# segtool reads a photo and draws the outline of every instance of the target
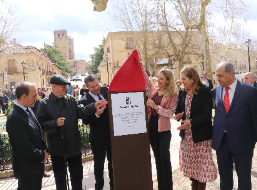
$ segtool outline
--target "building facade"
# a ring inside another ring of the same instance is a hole
[[[147,59],[150,67],[149,69],[150,75],[157,76],[159,71],[163,66],[167,66],[171,68],[175,78],[180,78],[179,62],[173,58],[174,53],[168,39],[169,37],[165,31],[150,31],[145,35],[147,39],[147,44],[144,49],[142,38],[142,32],[109,32],[103,45],[104,53],[103,59],[98,68],[99,73],[101,73],[101,83],[110,84],[114,76],[122,65],[130,55],[135,48],[139,51],[140,60],[144,66]],[[211,62],[212,74],[214,82],[216,82],[215,69],[216,71],[216,65],[222,61],[229,61],[235,64],[236,69],[236,73],[243,73],[249,71],[248,56],[247,50],[245,47],[232,44],[227,46],[210,42]],[[189,47],[188,51],[183,60],[183,66],[189,65],[195,67],[200,75],[205,71],[205,65],[203,57],[203,50],[200,36],[198,32],[192,32],[191,37],[193,46]],[[257,73],[257,52],[253,51],[250,51],[251,72]],[[177,32],[171,32],[175,45],[181,44],[182,40]],[[144,51],[147,51],[147,57],[144,56]]]
[[[38,49],[32,46],[23,46],[14,42],[5,45],[5,50],[0,53],[0,86],[3,90],[12,89],[16,87],[18,83],[25,81],[29,81],[36,84],[38,88],[39,87],[46,87],[50,86],[50,77],[54,74],[62,74],[62,71],[56,67],[54,65],[49,58]],[[3,76],[4,71],[7,72],[7,81],[4,81]]]

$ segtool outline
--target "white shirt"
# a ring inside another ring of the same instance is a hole
[[[237,84],[237,80],[235,80],[229,87],[231,88],[228,90],[229,96],[229,102],[231,106],[231,104],[233,99]],[[223,103],[224,101],[225,91],[226,91],[225,87],[223,87],[222,95]]]
[[[99,101],[98,95],[94,94],[89,91],[88,93],[96,100],[94,101]],[[105,99],[101,93],[99,94],[103,101],[104,98]]]
[[[88,93],[94,98],[96,102],[100,100],[99,99],[98,95],[94,94],[89,91]],[[101,93],[99,94],[103,101],[104,98],[105,99]],[[100,116],[101,115],[98,116],[95,112],[95,115],[98,119]]]
[[[27,107],[25,107],[21,105],[18,103],[17,104],[17,100],[14,104],[20,107],[21,108],[29,115],[30,114],[26,111],[27,109]],[[31,108],[28,107],[29,110],[32,112]]]

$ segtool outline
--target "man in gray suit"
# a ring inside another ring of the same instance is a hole
[[[47,160],[48,156],[45,149],[46,148],[41,136],[41,127],[36,118],[33,112],[30,108],[34,106],[37,96],[36,86],[33,83],[25,82],[18,85],[16,90],[17,100],[11,110],[8,116],[6,126],[12,148],[12,163],[15,177],[18,178],[18,190],[40,190],[41,188],[44,169],[44,162]]]

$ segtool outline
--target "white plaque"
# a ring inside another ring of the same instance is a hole
[[[125,93],[111,94],[112,107],[113,123],[114,136],[130,135],[134,134],[145,133],[147,132],[146,125],[145,114],[144,93],[142,92],[128,92],[130,93]]]

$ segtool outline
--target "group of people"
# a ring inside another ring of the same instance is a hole
[[[177,128],[180,132],[181,139],[179,155],[180,167],[184,175],[191,180],[192,190],[202,190],[206,188],[206,183],[217,179],[217,170],[212,158],[212,148],[216,150],[221,190],[233,190],[233,164],[234,162],[238,178],[238,189],[245,190],[251,190],[251,167],[254,147],[257,140],[257,95],[256,82],[252,82],[255,77],[252,73],[246,73],[244,77],[244,83],[235,79],[235,69],[234,64],[227,62],[219,64],[216,69],[216,76],[219,83],[214,89],[205,72],[201,78],[194,67],[186,66],[181,71],[181,83],[179,92],[171,70],[167,68],[160,69],[156,82],[152,82],[145,72],[145,81],[149,91],[147,105],[149,121],[149,137],[156,163],[158,190],[169,190],[173,189],[172,171],[170,158],[171,124],[170,119],[173,114],[174,119],[181,122],[181,126]],[[81,139],[78,127],[78,119],[82,118],[84,123],[90,126],[90,139],[94,160],[95,190],[102,190],[104,185],[103,175],[105,156],[107,155],[110,184],[110,189],[114,190],[110,136],[109,117],[107,106],[107,87],[101,87],[97,78],[91,74],[86,76],[83,87],[82,98],[78,102],[74,96],[66,94],[70,82],[61,75],[53,75],[50,80],[52,89],[50,94],[44,97],[38,106],[36,116],[31,110],[37,99],[36,85],[28,82],[24,82],[18,85],[16,91],[17,99],[8,117],[6,125],[13,151],[13,164],[14,174],[18,181],[18,189],[34,190],[41,189],[43,173],[43,164],[50,153],[56,184],[56,190],[67,190],[67,164],[68,162],[72,189],[77,190],[82,190],[83,169],[81,157]],[[215,104],[215,117],[212,125],[212,116],[213,100]],[[45,142],[42,138],[42,132],[45,133]]]
[[[107,101],[107,87],[101,87],[97,78],[93,75],[86,75],[85,84],[89,90],[81,99],[79,103],[74,97],[67,94],[68,85],[71,83],[61,75],[54,75],[50,78],[51,88],[51,95],[45,96],[40,102],[36,100],[38,96],[38,91],[34,83],[27,82],[23,82],[18,85],[16,89],[17,99],[8,116],[6,126],[13,152],[12,161],[15,178],[18,178],[18,190],[36,190],[41,189],[44,172],[44,163],[50,153],[57,190],[67,190],[68,182],[66,177],[67,173],[67,164],[69,169],[72,188],[74,190],[82,190],[83,168],[82,164],[81,151],[82,146],[80,133],[78,129],[78,119],[83,119],[84,123],[90,125],[90,140],[94,157],[94,172],[96,181],[95,188],[97,190],[103,189],[104,183],[103,174],[105,157],[106,153],[109,163],[110,189],[114,189],[113,180],[111,156],[110,135],[108,109],[106,109]],[[36,101],[38,103],[35,115],[32,109]],[[44,132],[45,139],[42,137]]]
[[[11,90],[2,91],[1,87],[0,89],[0,112],[1,114],[1,110],[2,108],[2,113],[5,114],[8,108],[8,107],[12,101],[16,99],[16,96],[15,91],[14,89],[11,93]]]
[[[151,146],[153,150],[156,162],[158,186],[158,190],[169,190],[173,189],[172,175],[169,150],[171,137],[170,132],[170,116],[175,113],[174,119],[181,122],[181,126],[177,128],[180,132],[181,139],[179,155],[180,168],[183,172],[184,176],[188,177],[191,181],[192,190],[201,190],[206,189],[206,183],[217,179],[217,170],[212,158],[212,148],[216,150],[221,190],[233,190],[233,165],[234,163],[238,177],[238,189],[248,190],[252,189],[251,184],[251,172],[253,152],[257,138],[257,91],[254,73],[246,73],[242,82],[235,78],[235,69],[234,64],[227,62],[221,62],[216,69],[216,75],[219,85],[213,88],[212,81],[207,78],[207,73],[203,73],[201,78],[194,67],[186,66],[181,71],[181,81],[176,80],[176,84],[170,69],[163,69],[159,72],[157,83],[151,82],[145,73],[146,84],[150,88],[148,103],[150,117],[149,124],[149,134]],[[215,104],[215,114],[213,124],[212,123],[212,116],[213,100]],[[180,88],[178,94],[176,88]]]

